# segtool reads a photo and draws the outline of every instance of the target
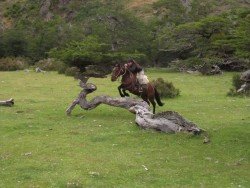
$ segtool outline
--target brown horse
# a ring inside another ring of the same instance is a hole
[[[118,77],[122,76],[121,83],[121,84],[122,85],[118,86],[118,90],[121,97],[128,96],[130,95],[125,91],[127,90],[133,94],[139,96],[150,105],[150,102],[153,106],[153,113],[155,113],[155,105],[156,107],[155,98],[159,106],[163,106],[165,104],[161,102],[161,100],[159,94],[154,86],[150,83],[149,83],[142,88],[142,92],[140,92],[140,87],[139,89],[138,82],[136,76],[136,74],[134,74],[124,67],[124,66],[117,64],[114,68],[112,72],[111,79],[111,81],[115,81],[119,78]],[[123,90],[123,94],[122,92]]]

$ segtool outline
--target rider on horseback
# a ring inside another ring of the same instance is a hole
[[[137,83],[135,83],[135,86],[137,86],[139,90],[139,92],[143,92],[143,88],[147,87],[147,85],[149,82],[148,78],[147,77],[144,73],[144,71],[142,67],[136,62],[132,59],[130,60],[124,65],[126,69],[133,73],[134,74],[136,74],[137,79]]]

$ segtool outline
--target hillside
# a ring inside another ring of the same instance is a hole
[[[79,0],[55,0],[57,1],[49,0],[38,1],[24,0],[4,0],[0,2],[0,20],[1,28],[9,28],[13,24],[11,19],[15,20],[20,18],[18,14],[18,11],[22,13],[21,17],[26,17],[37,16],[40,14],[45,20],[49,20],[55,16],[59,16],[64,19],[71,21],[76,21],[72,19],[83,7],[94,8],[87,6],[91,4],[95,6],[102,6],[116,7],[115,3],[119,5],[122,9],[131,11],[135,13],[139,18],[145,21],[162,13],[168,9],[169,0],[129,0],[107,1],[109,0],[95,1],[87,0],[83,2]],[[209,14],[220,14],[233,8],[250,7],[250,2],[247,0],[226,0],[218,1],[212,0],[208,0],[201,3],[202,6],[211,5]],[[192,3],[197,0],[177,0],[189,11]],[[29,14],[35,10],[38,11],[34,14]],[[94,2],[100,2],[94,5],[93,1]],[[8,15],[11,11],[13,15]]]
[[[0,53],[0,57],[13,56],[24,56],[30,58],[32,63],[48,57],[58,58],[69,65],[82,66],[89,64],[101,64],[109,62],[117,62],[132,58],[154,65],[168,66],[175,59],[186,60],[185,64],[192,62],[199,64],[206,62],[223,62],[233,58],[242,58],[249,63],[249,34],[248,29],[250,24],[249,13],[250,2],[245,0],[205,0],[201,2],[197,0],[96,0],[46,0],[42,1],[36,0],[5,0],[0,2]],[[75,54],[77,48],[85,49]],[[79,43],[73,44],[76,40]]]

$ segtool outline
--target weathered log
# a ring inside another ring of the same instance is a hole
[[[0,106],[6,106],[10,107],[14,105],[14,99],[11,98],[11,99],[4,101],[0,101]]]
[[[115,98],[108,96],[95,96],[92,100],[88,101],[86,100],[86,96],[97,89],[95,85],[90,83],[86,84],[80,81],[80,85],[83,89],[78,96],[72,103],[66,111],[67,115],[70,115],[75,106],[78,105],[85,110],[91,110],[95,108],[101,104],[104,104],[117,107],[125,108],[131,112],[136,114],[135,122],[142,128],[147,129],[153,129],[164,132],[173,133],[182,131],[191,132],[195,134],[199,134],[202,130],[193,123],[187,120],[180,115],[176,112],[172,111],[168,111],[156,114],[153,114],[150,110],[149,105],[144,101],[139,99],[135,99],[127,97],[123,98]]]

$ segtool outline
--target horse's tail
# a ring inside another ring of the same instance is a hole
[[[161,102],[160,96],[156,88],[154,86],[155,94],[155,98],[157,102],[157,103],[159,106],[163,106],[165,104]]]

